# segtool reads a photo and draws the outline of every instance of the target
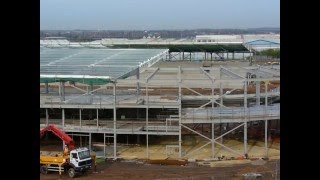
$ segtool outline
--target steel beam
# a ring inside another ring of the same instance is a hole
[[[222,66],[220,66],[220,71],[229,76],[233,78],[240,79],[246,79],[246,78],[228,69]]]
[[[208,73],[201,67],[200,68],[204,73],[211,81],[215,81],[215,78],[213,77]]]
[[[159,71],[159,67],[158,67],[154,70],[155,71],[151,73],[153,74],[151,74],[147,77],[146,82],[148,83],[150,79],[152,79],[157,72]]]

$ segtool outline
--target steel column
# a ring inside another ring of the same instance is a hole
[[[268,121],[269,120],[265,119],[265,157],[268,157]],[[266,108],[265,113],[267,113],[268,101],[268,83],[266,80],[265,85],[265,110]]]
[[[82,118],[81,111],[83,110],[79,109],[79,116],[80,124],[80,128],[82,128]]]
[[[49,92],[49,87],[48,82],[45,82],[45,93],[48,94]]]
[[[99,127],[99,119],[98,121],[99,117],[99,115],[98,108],[96,112],[97,112],[97,118],[96,116],[97,121],[97,125],[96,123],[98,129]]]
[[[103,133],[104,139],[104,157],[106,157],[106,144],[105,140],[106,136],[105,138],[105,133]]]
[[[256,81],[255,85],[256,83],[256,104],[257,106],[260,105],[260,81]]]
[[[113,86],[113,91],[114,101],[113,106],[114,104],[113,113],[114,119],[113,123],[114,137],[114,159],[117,159],[116,148],[117,140],[116,127],[117,129],[116,124],[116,83],[114,83]]]
[[[140,71],[139,66],[136,71],[136,78],[138,82],[140,78]],[[139,98],[140,92],[140,84],[141,83],[137,82],[137,98]]]
[[[179,102],[179,158],[183,157],[182,156],[182,152],[181,145],[182,141],[181,128],[181,104],[182,106],[181,101],[182,96],[181,91],[181,68],[179,65],[178,72],[179,70],[178,74],[179,82],[178,81],[179,89],[179,96],[178,94],[179,98],[178,96]]]
[[[148,135],[148,128],[149,130],[148,125],[148,111],[149,107],[147,106],[149,106],[149,102],[148,89],[148,82],[146,85],[146,98],[147,96],[146,105],[147,105],[146,108],[146,132],[147,130],[146,137],[146,147],[147,159],[149,159],[149,150]]]
[[[65,82],[60,82],[61,84],[61,101],[65,101]]]
[[[65,111],[63,107],[62,112],[62,128],[64,131],[65,123]]]
[[[212,132],[212,137],[211,138],[213,142],[212,143],[212,158],[214,158],[215,150],[214,152],[215,145],[214,141],[215,143],[214,136],[214,124],[213,122],[211,126]]]
[[[245,82],[244,85],[244,115],[245,119],[244,117],[245,122],[244,127],[244,153],[246,157],[248,152],[247,151],[247,114],[248,116],[247,111],[247,80],[243,81]]]
[[[91,140],[92,136],[91,138],[91,133],[89,133],[89,150],[91,150],[91,144],[92,138]]]
[[[46,107],[46,126],[50,125],[49,124],[49,118],[48,109]]]

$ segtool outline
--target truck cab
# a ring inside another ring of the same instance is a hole
[[[92,166],[92,158],[90,152],[91,151],[87,148],[76,148],[78,149],[71,150],[70,153],[70,164],[67,166],[69,167],[67,172],[70,177],[71,177],[78,173],[83,173],[90,169]]]

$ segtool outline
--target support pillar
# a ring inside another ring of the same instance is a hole
[[[46,107],[46,126],[50,125],[49,124],[49,118],[48,109]]]
[[[256,104],[257,106],[260,105],[260,81],[256,81],[255,85],[256,83]]]
[[[137,98],[139,98],[140,92],[140,84],[141,83],[137,82]],[[136,71],[136,79],[139,80],[140,78],[140,71],[139,66]]]
[[[45,82],[45,93],[48,94],[49,92],[49,86],[48,82]]]
[[[82,110],[80,108],[79,111],[79,116],[80,124],[80,128],[82,128],[82,115],[81,114]]]
[[[182,60],[184,60],[184,50],[182,53]]]
[[[106,157],[106,144],[105,140],[106,136],[105,138],[105,133],[103,133],[104,139],[104,157]]]
[[[182,151],[181,146],[182,142],[181,127],[181,113],[182,115],[181,110],[182,110],[181,107],[182,106],[181,101],[182,96],[181,91],[181,67],[179,66],[178,70],[179,70],[178,74],[179,82],[177,83],[179,83],[178,87],[179,85],[179,90],[178,94],[179,93],[178,97],[179,101],[179,158],[183,157],[182,156]]]
[[[65,124],[65,111],[66,110],[62,109],[62,130],[64,130]]]
[[[148,88],[148,84],[146,84],[146,95],[147,99],[146,104],[147,105],[146,108],[146,149],[147,159],[149,159],[149,150],[148,135],[149,135],[148,132],[148,128],[149,130],[148,125],[148,117],[149,103]]]
[[[113,125],[114,135],[114,160],[117,159],[116,148],[117,144],[117,140],[116,127],[116,85],[114,82],[113,87],[113,91],[114,101],[113,106],[114,104],[113,113],[114,119],[113,123],[114,127]]]
[[[244,53],[242,53],[243,57],[242,55],[243,59],[244,60],[245,60]]]
[[[229,53],[227,51],[227,60],[229,60]]]
[[[64,86],[65,82],[59,82],[59,93],[61,101],[65,101],[65,90]]]
[[[137,144],[140,144],[140,135],[137,135]]]
[[[269,120],[265,119],[265,156],[267,159],[268,155],[268,121]],[[267,113],[268,101],[268,82],[265,82],[265,113]]]
[[[213,59],[212,52],[210,53],[211,57],[211,62]]]
[[[211,127],[212,133],[211,138],[213,142],[212,143],[212,159],[214,159],[215,155],[214,157],[215,152],[214,149],[215,145],[214,138],[214,123],[212,123]]]
[[[190,51],[190,61],[192,61],[192,55]]]
[[[248,154],[247,149],[247,114],[248,116],[247,109],[247,80],[243,81],[245,82],[244,85],[244,106],[245,116],[244,121],[245,119],[244,128],[244,154],[246,158]]]
[[[97,115],[96,120],[97,118],[97,125],[96,123],[98,129],[99,127],[99,110],[97,108]]]
[[[89,150],[91,150],[91,144],[92,146],[91,142],[92,144],[91,140],[92,141],[91,133],[89,133]]]

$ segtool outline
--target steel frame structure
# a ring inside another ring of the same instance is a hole
[[[65,83],[59,83],[59,95],[50,92],[49,84],[45,84],[45,90],[40,99],[40,108],[45,109],[46,115],[45,121],[40,121],[40,129],[50,124],[50,120],[48,109],[61,109],[62,113],[62,118],[61,122],[57,121],[62,130],[68,133],[86,133],[79,136],[89,136],[89,148],[91,148],[91,137],[92,133],[99,133],[104,135],[104,156],[106,153],[106,147],[105,138],[109,137],[113,138],[113,158],[117,160],[117,135],[122,134],[127,134],[146,135],[146,158],[149,158],[149,135],[171,135],[178,136],[178,141],[176,145],[169,146],[179,149],[179,157],[184,158],[210,144],[212,145],[212,158],[215,158],[214,147],[218,145],[237,155],[246,157],[248,156],[247,141],[247,123],[253,121],[265,121],[265,156],[268,157],[268,144],[267,146],[268,134],[267,129],[269,120],[280,119],[280,106],[272,106],[268,105],[268,97],[274,95],[268,88],[268,81],[280,80],[280,76],[274,77],[260,77],[250,79],[226,67],[220,66],[220,77],[214,77],[210,72],[216,71],[212,68],[179,68],[146,68],[140,72],[151,71],[145,78],[141,77],[136,79],[119,79],[113,82],[101,86],[95,89],[87,85],[87,91],[74,85],[68,86],[83,93],[71,98],[75,99],[87,96],[92,100],[85,103],[70,103],[70,99],[66,98],[65,87]],[[119,126],[122,122],[117,119],[117,108],[130,108],[145,109],[146,113],[145,124],[138,128],[133,128],[133,124],[137,122],[132,122],[132,129],[124,129]],[[265,84],[265,93],[261,95],[259,87],[259,104],[260,106],[260,96],[265,98],[265,102],[264,107],[259,106],[259,110],[255,111],[254,107],[248,107],[248,97],[256,98],[247,93],[247,89],[248,81],[255,82],[260,85],[261,82]],[[243,102],[243,107],[228,107],[224,105],[224,100],[232,94],[237,88],[231,90],[224,93],[224,83],[235,83],[243,83],[243,95],[239,95]],[[189,152],[183,152],[182,145],[182,130],[187,130],[200,136],[208,140],[208,142],[202,146]],[[243,127],[244,131],[243,137],[244,152],[238,152],[218,141],[233,131]],[[172,108],[178,110],[178,115],[172,115],[166,119],[161,125],[155,125],[149,121],[149,108]],[[177,90],[176,99],[169,102],[156,101],[160,98],[149,94],[151,88],[163,88],[169,87]],[[183,90],[188,90],[196,94],[192,97],[203,97],[207,102],[195,108],[183,108],[183,101],[184,97]],[[97,112],[96,125],[90,126],[83,123],[81,113],[83,109],[96,109]],[[79,109],[79,125],[68,125],[65,116],[65,110],[70,108]],[[108,127],[107,122],[105,126],[99,124],[99,110],[108,109],[113,110],[112,126]],[[223,123],[239,123],[239,125],[215,138],[214,129],[215,125]],[[211,124],[211,138],[189,127],[193,124]],[[138,88],[137,91],[145,90],[145,93],[134,93],[126,97],[120,93],[122,87],[127,87]],[[187,72],[198,72],[203,75],[202,79],[188,79],[184,74],[185,70]],[[160,79],[154,78],[160,73],[176,73],[176,78]],[[112,90],[112,94],[102,95],[97,99],[94,93],[100,90]],[[211,95],[203,95],[194,88],[211,88]],[[277,72],[269,72],[273,69],[262,69],[270,74],[277,74]],[[220,89],[219,93],[216,95],[214,89]],[[188,116],[188,112],[193,112],[193,117]],[[130,101],[130,99],[139,99],[136,101]],[[220,112],[229,112],[229,114],[224,114]],[[222,78],[225,74],[228,78]],[[201,112],[198,115],[194,113]],[[249,71],[253,70],[243,69]]]

